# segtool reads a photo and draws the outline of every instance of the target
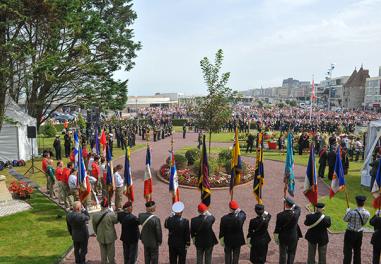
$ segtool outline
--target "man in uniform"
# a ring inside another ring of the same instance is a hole
[[[61,160],[61,144],[60,140],[59,135],[56,135],[56,137],[54,141],[53,146],[55,150],[56,158],[57,160]]]
[[[331,180],[332,180],[334,171],[334,168],[336,160],[336,155],[335,150],[334,148],[330,150],[327,156],[328,166],[328,179]]]
[[[64,136],[64,141],[65,153],[65,157],[68,158],[70,154],[71,144],[71,139],[68,131],[67,131]]]
[[[169,260],[170,264],[186,264],[186,259],[187,249],[190,245],[190,236],[189,221],[181,216],[184,209],[184,204],[181,202],[175,202],[172,207],[173,215],[167,218],[164,225],[169,231],[168,237],[169,255]]]
[[[249,133],[246,143],[247,143],[246,152],[246,154],[249,150],[251,154],[253,148],[254,142],[254,136],[250,133]]]
[[[194,244],[195,244],[197,252],[197,264],[211,264],[213,247],[218,242],[212,227],[215,221],[215,217],[209,212],[207,206],[201,202],[198,207],[199,216],[195,217],[191,219],[191,236]]]
[[[137,259],[138,247],[138,243],[140,235],[139,226],[139,221],[137,217],[132,213],[133,210],[132,203],[129,201],[123,205],[123,211],[118,213],[118,220],[121,224],[122,228],[120,239],[123,243],[123,247],[124,263],[127,264],[135,264]]]
[[[284,199],[284,206],[285,210],[277,214],[276,225],[274,233],[274,238],[275,242],[279,245],[279,264],[293,264],[299,238],[302,237],[301,231],[298,222],[301,212],[301,208],[295,204],[293,200],[288,197]]]
[[[373,246],[373,257],[372,264],[378,264],[380,263],[381,243],[381,223],[380,210],[377,210],[376,214],[371,218],[370,223],[374,228],[374,232],[371,239],[371,243]]]
[[[183,139],[187,138],[186,137],[186,123],[184,123],[182,127],[183,135]]]
[[[327,245],[329,240],[328,235],[327,228],[331,227],[331,221],[330,217],[323,214],[325,205],[322,203],[317,203],[316,208],[316,212],[307,215],[304,224],[307,226],[308,230],[305,237],[308,242],[308,255],[307,264],[315,264],[316,249],[318,249],[318,253],[319,259],[318,264],[326,264],[326,259]]]
[[[320,149],[319,156],[319,162],[318,175],[320,178],[324,178],[326,165],[327,165],[328,155],[327,151],[327,147],[325,144],[321,150]]]
[[[88,243],[89,235],[87,226],[87,222],[90,218],[88,212],[83,208],[81,203],[78,200],[74,205],[73,211],[69,212],[66,219],[67,221],[67,227],[70,234],[72,238],[74,246],[75,263],[84,264],[87,252]]]
[[[246,219],[246,215],[244,211],[240,209],[238,204],[235,200],[229,201],[229,206],[230,212],[221,218],[219,237],[221,245],[224,247],[225,257],[225,264],[238,264],[239,260],[241,246],[245,244],[245,239],[243,231],[243,225]]]
[[[356,197],[357,209],[352,209],[348,208],[344,217],[343,216],[343,220],[348,223],[344,238],[344,257],[343,264],[350,264],[352,259],[352,251],[353,253],[353,264],[361,264],[361,249],[363,233],[363,227],[367,222],[370,217],[370,213],[364,208],[364,204],[367,197],[360,195]]]
[[[250,220],[249,228],[247,237],[248,239],[248,244],[250,248],[250,261],[255,264],[262,264],[266,263],[267,252],[268,250],[268,245],[271,240],[268,230],[268,227],[271,216],[269,213],[264,210],[264,206],[258,203],[255,207],[255,211],[258,216]]]
[[[141,239],[144,246],[144,252],[145,264],[157,264],[158,262],[159,254],[158,250],[162,242],[162,233],[160,220],[157,216],[153,214],[156,208],[154,201],[149,201],[145,203],[146,209],[146,213],[140,213],[138,217],[141,228]]]
[[[101,204],[101,211],[95,214],[94,215],[92,221],[93,227],[100,247],[101,257],[101,263],[110,264],[115,264],[115,241],[117,238],[115,226],[118,222],[116,214],[109,208],[108,200],[105,197]]]

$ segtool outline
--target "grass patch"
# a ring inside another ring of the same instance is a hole
[[[32,207],[31,210],[0,218],[0,263],[40,264],[43,263],[53,263],[57,262],[70,246],[72,242],[66,227],[65,212],[60,208],[46,198],[42,194],[35,192],[29,201]],[[63,216],[57,219],[57,215]]]

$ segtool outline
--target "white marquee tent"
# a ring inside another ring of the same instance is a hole
[[[368,186],[369,188],[371,181],[370,171],[371,167],[369,165],[371,161],[374,150],[381,136],[381,120],[376,120],[378,121],[371,121],[368,126],[368,131],[366,139],[365,157],[361,178],[361,185]]]
[[[36,126],[36,119],[26,114],[10,97],[6,97],[6,102],[5,119],[2,127],[0,133],[0,161],[6,161],[19,160],[21,159],[26,160],[30,160],[32,156],[32,139],[27,139],[27,126]],[[33,139],[33,149],[34,155],[37,155],[38,148],[37,144],[36,139]]]

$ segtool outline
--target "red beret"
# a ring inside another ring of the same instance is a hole
[[[238,203],[234,200],[233,200],[229,202],[229,207],[233,210],[235,210],[239,208],[239,207]]]
[[[204,203],[200,203],[198,206],[198,211],[201,213],[205,212],[205,210],[206,212],[208,208],[207,207]]]

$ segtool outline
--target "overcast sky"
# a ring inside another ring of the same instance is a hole
[[[314,74],[316,83],[324,78],[330,63],[337,64],[332,76],[350,75],[354,68],[362,65],[370,71],[370,76],[376,76],[381,65],[381,0],[198,0],[136,0],[133,4],[138,16],[134,26],[136,39],[142,42],[142,50],[138,52],[135,68],[129,72],[117,72],[116,77],[120,79],[129,79],[129,95],[150,95],[156,92],[179,92],[189,95],[206,93],[206,87],[203,82],[199,62],[205,55],[212,59],[219,48],[223,49],[225,54],[224,71],[231,71],[229,86],[236,90],[240,90],[281,85],[283,79],[290,77],[310,81]]]

